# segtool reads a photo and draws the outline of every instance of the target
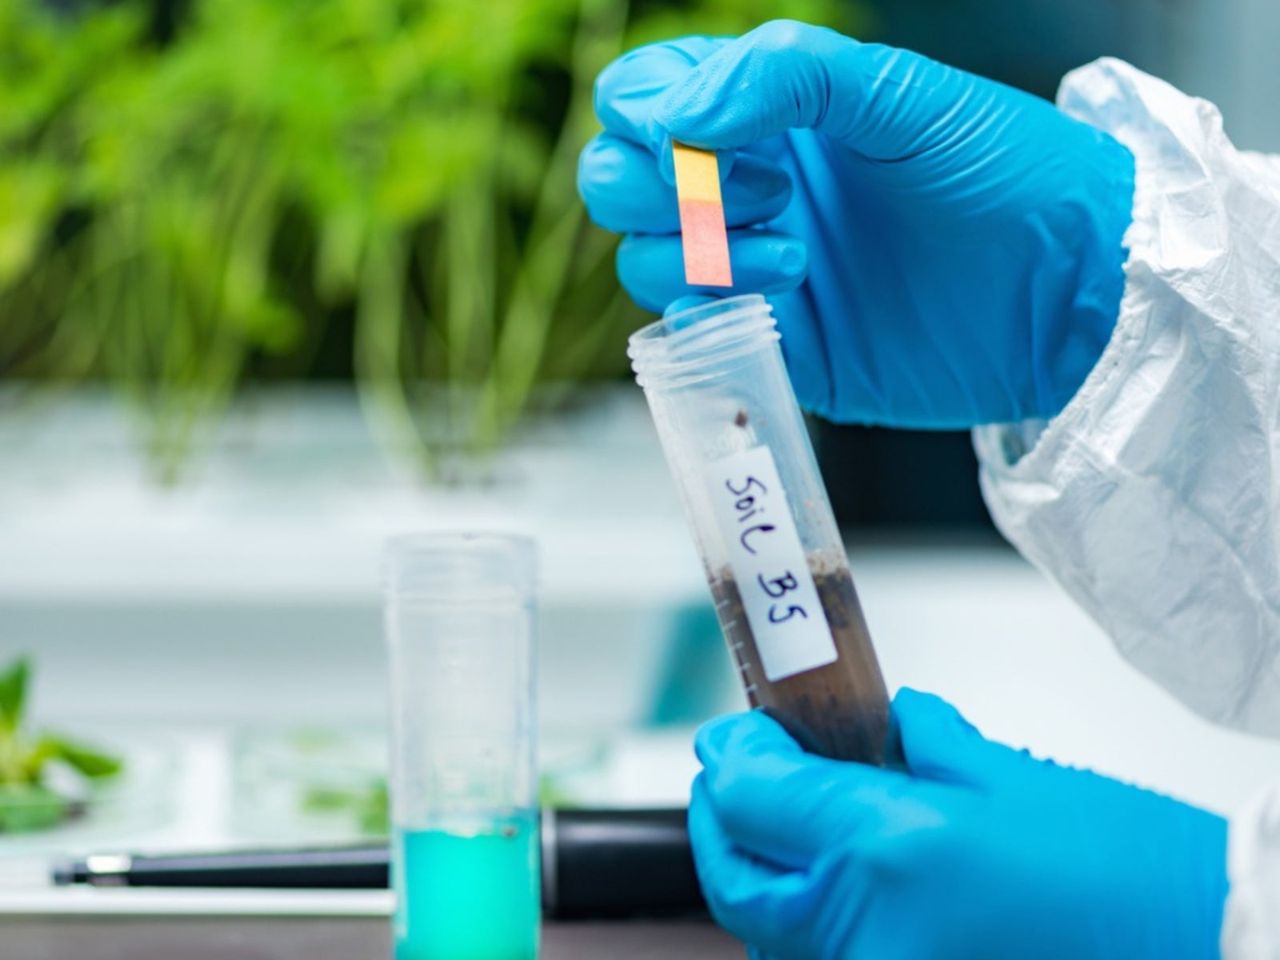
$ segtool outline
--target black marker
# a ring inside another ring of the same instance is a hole
[[[683,809],[584,810],[543,810],[541,828],[543,914],[552,919],[701,916],[707,912],[694,871]],[[53,882],[58,885],[83,884],[98,886],[345,889],[386,889],[389,875],[389,850],[385,844],[352,847],[149,855],[99,854],[53,867]]]

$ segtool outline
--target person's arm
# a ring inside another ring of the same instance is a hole
[[[1230,148],[1211,109],[1113,60],[1075,74],[1065,86],[1060,108],[904,51],[867,44],[801,24],[775,22],[734,40],[689,39],[639,50],[619,60],[599,79],[596,108],[607,131],[584,152],[579,185],[596,222],[629,235],[619,252],[619,273],[636,300],[655,309],[682,294],[674,195],[662,165],[671,136],[724,152],[726,206],[736,275],[774,300],[790,371],[802,403],[834,419],[922,427],[1009,423],[976,431],[986,493],[1004,532],[1108,627],[1132,661],[1208,716],[1263,732],[1279,732],[1276,542],[1270,436],[1276,417],[1277,306],[1280,296],[1275,162]],[[1259,904],[1280,899],[1268,817],[1245,817],[1231,827],[1232,899],[1226,944],[1280,941]],[[1165,841],[1160,822],[1135,818],[1132,836],[1158,850]],[[750,798],[732,792],[718,802],[729,823]],[[1091,856],[1097,835],[1084,830],[1078,852]],[[768,915],[746,911],[740,917],[769,926]],[[733,888],[732,870],[716,881]],[[864,797],[849,809],[866,814]]]
[[[1059,98],[1061,109],[1114,135],[1136,156],[1135,219],[1127,234],[1126,286],[1114,335],[1092,372],[1064,410],[1046,424],[979,427],[975,432],[984,495],[1000,529],[1019,550],[1059,582],[1105,629],[1125,657],[1199,713],[1222,725],[1280,736],[1280,331],[1280,159],[1237,151],[1225,136],[1218,110],[1120,62],[1105,59],[1066,77]],[[1229,957],[1271,957],[1280,946],[1280,795],[1259,798],[1233,819],[1230,836],[1232,888],[1223,943]]]

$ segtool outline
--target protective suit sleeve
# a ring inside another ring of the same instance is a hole
[[[1280,448],[1280,161],[1237,149],[1228,141],[1217,109],[1117,60],[1103,59],[1066,76],[1059,94],[1059,108],[1108,132],[1134,152],[1136,164],[1133,222],[1126,235],[1126,284],[1116,328],[1102,356],[1068,406],[1049,422],[981,427],[974,431],[985,498],[1000,529],[1028,558],[1062,584],[1107,632],[1123,656],[1197,712],[1217,723],[1257,733],[1280,736]],[[1230,893],[1223,936],[1224,957],[1280,958],[1280,791],[1233,818],[1229,844]]]
[[[1276,428],[1280,411],[1280,166],[1267,158],[1237,151],[1225,137],[1217,109],[1115,60],[1103,60],[1067,75],[1058,99],[1063,110],[1102,127],[1130,148],[1136,159],[1134,220],[1127,233],[1126,286],[1115,331],[1101,358],[1065,409],[1048,423],[980,427],[974,431],[984,494],[999,528],[1026,556],[1059,581],[1106,630],[1126,658],[1212,722],[1280,737],[1280,470]]]
[[[1252,799],[1250,803],[1231,818],[1228,834],[1228,858],[1227,871],[1230,885],[1223,923],[1221,944],[1224,960],[1276,960],[1280,955],[1280,789],[1274,786]]]

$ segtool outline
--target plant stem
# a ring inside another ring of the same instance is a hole
[[[422,444],[416,428],[412,408],[406,395],[401,369],[404,281],[407,262],[407,240],[395,227],[380,226],[371,229],[362,264],[358,293],[356,336],[354,359],[358,400],[377,432],[382,433],[385,449],[416,451],[421,467],[429,477],[434,475],[435,463],[428,447]]]
[[[594,78],[601,66],[621,52],[629,4],[581,0],[570,60],[573,82],[569,105],[536,200],[524,255],[520,262],[490,372],[483,389],[476,425],[477,441],[487,447],[495,443],[526,402],[535,383],[547,342],[549,327],[574,259],[576,231],[584,216],[574,185],[578,154],[591,113]]]

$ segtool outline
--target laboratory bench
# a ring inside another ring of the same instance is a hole
[[[382,960],[391,956],[388,924],[381,921],[344,919],[296,921],[261,919],[237,922],[176,919],[127,923],[98,920],[63,920],[8,918],[0,922],[0,936],[6,956],[26,960],[65,960],[70,957],[90,957],[94,960],[291,960]],[[603,923],[587,924],[549,924],[544,930],[540,957],[544,960],[739,960],[745,955],[741,944],[710,924]]]
[[[7,960],[63,960],[77,956],[98,960],[340,960],[386,960],[391,957],[390,896],[383,891],[286,893],[282,891],[171,891],[114,889],[110,890],[0,891],[0,954]],[[709,922],[622,922],[551,922],[544,925],[540,958],[550,960],[742,960],[743,945]]]

